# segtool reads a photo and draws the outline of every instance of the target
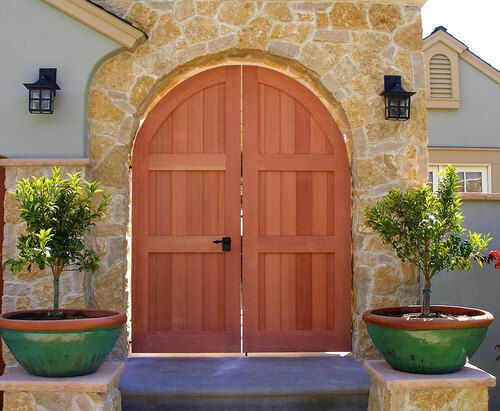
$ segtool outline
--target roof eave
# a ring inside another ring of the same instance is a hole
[[[42,0],[65,13],[120,44],[131,51],[135,50],[139,45],[145,42],[147,38],[145,33],[123,20],[92,3],[85,0]]]
[[[444,30],[437,30],[425,38],[423,47],[424,51],[440,41],[458,53],[459,57],[461,58],[498,84],[500,84],[500,71],[499,71],[488,63],[470,51],[466,45]]]

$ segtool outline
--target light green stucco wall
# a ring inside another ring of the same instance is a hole
[[[500,273],[491,265],[481,268],[477,267],[467,272],[441,272],[432,281],[432,304],[443,304],[482,308],[491,312],[496,318],[491,326],[482,345],[471,360],[473,364],[495,375],[500,377],[500,360],[496,362],[496,358],[500,353],[495,347],[500,341]],[[490,249],[497,249],[500,245],[500,201],[464,201],[462,208],[465,218],[463,224],[466,228],[476,232],[489,233],[494,239],[490,244]],[[497,383],[497,388],[490,389],[490,410],[500,410],[500,388]]]
[[[460,94],[460,109],[427,109],[427,115],[429,146],[500,147],[500,86],[468,63],[459,58]],[[495,346],[500,343],[500,276],[493,266],[487,266],[482,269],[477,267],[467,272],[442,272],[432,280],[432,304],[456,305],[481,308],[492,312],[497,318],[491,326],[483,344],[471,360],[473,364],[495,375],[500,375],[500,361],[494,361],[499,353]],[[465,219],[463,225],[472,231],[488,233],[495,239],[490,243],[489,249],[497,249],[500,245],[500,201],[464,201],[462,208]],[[490,410],[500,409],[500,387],[490,389]]]
[[[463,60],[459,58],[460,99],[460,109],[427,109],[427,115],[429,146],[457,146],[480,147],[500,147],[500,86],[491,79]]]
[[[40,0],[3,0],[0,16],[0,47],[1,51],[0,68],[0,155],[8,157],[85,157],[87,153],[87,136],[86,115],[88,83],[95,69],[103,58],[121,47],[119,44],[56,9]],[[54,115],[30,114],[27,109],[27,89],[23,86],[23,82],[35,82],[38,78],[38,70],[42,67],[57,67],[57,81],[62,89],[56,96]]]

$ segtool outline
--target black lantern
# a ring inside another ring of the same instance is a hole
[[[384,78],[384,91],[380,95],[385,97],[385,118],[389,120],[408,120],[410,117],[410,98],[416,92],[409,92],[404,90],[401,86],[401,76],[386,75]]]
[[[54,102],[56,91],[61,89],[56,83],[56,73],[57,69],[53,68],[41,68],[39,71],[39,79],[34,83],[24,83],[24,85],[29,91],[29,106],[28,108],[30,113],[36,113],[53,114]]]

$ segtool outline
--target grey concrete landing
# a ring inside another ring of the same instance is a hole
[[[251,357],[213,358],[187,357],[128,358],[121,379],[120,387],[123,410],[170,410],[174,409],[187,410],[252,410],[267,409],[290,410],[366,410],[368,402],[369,384],[369,376],[363,369],[362,363],[350,357],[328,356],[276,357]]]

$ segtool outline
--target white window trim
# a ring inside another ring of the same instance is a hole
[[[488,164],[452,164],[455,168],[457,172],[482,172],[482,193],[491,193],[491,166]],[[436,191],[439,182],[439,178],[438,174],[442,172],[446,168],[448,164],[430,164],[428,168],[428,172],[433,172],[433,178],[432,187],[433,191]]]

